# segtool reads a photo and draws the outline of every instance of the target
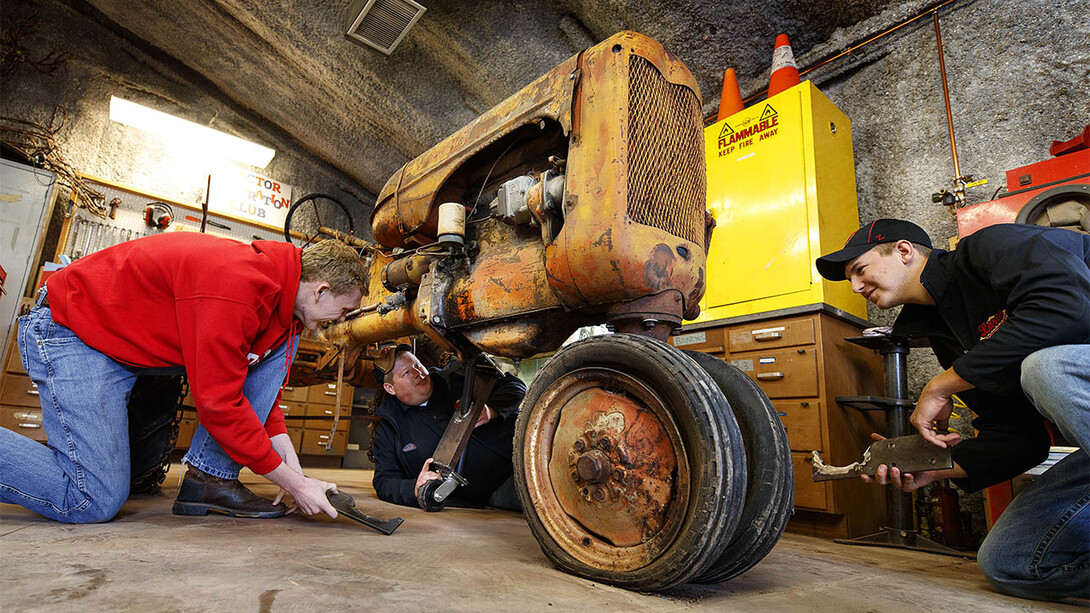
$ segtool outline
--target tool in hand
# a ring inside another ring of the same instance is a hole
[[[340,513],[347,517],[387,535],[391,535],[404,521],[401,517],[386,520],[381,519],[364,514],[355,508],[355,501],[350,495],[344,492],[337,492],[327,491],[326,496],[333,507]]]
[[[953,463],[949,448],[942,448],[935,446],[919,435],[912,435],[876,441],[863,452],[863,462],[855,462],[846,466],[840,467],[826,465],[818,451],[812,451],[812,477],[814,482],[851,478],[855,478],[861,475],[874,476],[879,466],[884,464],[891,468],[897,467],[902,473],[913,473],[953,468]]]
[[[467,369],[462,399],[455,409],[444,433],[433,455],[431,469],[440,474],[441,479],[429,481],[416,490],[418,506],[429,512],[442,511],[447,499],[458,487],[465,487],[469,482],[454,469],[471,437],[478,418],[494,386],[503,376],[491,358],[482,353],[466,361]]]
[[[429,468],[441,475],[441,480],[431,480],[424,484],[417,493],[418,504],[424,509],[429,512],[441,510],[445,505],[445,501],[456,488],[468,485],[468,481],[451,467],[433,459]]]

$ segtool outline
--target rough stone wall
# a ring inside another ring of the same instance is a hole
[[[435,3],[390,59],[343,42],[339,34],[347,4],[328,0],[221,0],[205,3],[108,0],[5,0],[0,20],[4,24],[37,12],[43,27],[25,43],[42,54],[54,45],[71,55],[60,71],[44,75],[24,67],[0,82],[2,115],[47,122],[55,103],[68,108],[70,121],[62,133],[65,156],[78,170],[189,203],[201,201],[208,167],[107,119],[110,95],[178,110],[179,115],[276,148],[277,156],[262,173],[294,186],[295,197],[314,191],[343,197],[355,214],[357,233],[370,236],[366,218],[376,191],[398,167],[582,48],[627,28],[655,37],[687,63],[702,86],[706,113],[714,116],[723,67],[736,67],[746,98],[765,88],[774,35],[789,33],[801,68],[813,65],[941,3],[937,0],[844,0],[809,3],[755,1],[663,3],[650,0],[532,0]],[[939,9],[961,172],[991,182],[969,191],[968,203],[986,201],[1003,182],[1005,170],[1045,159],[1050,140],[1070,138],[1090,120],[1090,4],[1082,0],[958,0]],[[852,119],[860,218],[903,217],[921,224],[939,244],[956,233],[952,214],[929,199],[953,177],[932,20],[926,17],[807,75]],[[916,393],[937,366],[920,351],[913,357],[911,389]],[[871,310],[872,321],[889,324],[895,315]]]
[[[272,163],[256,172],[293,186],[293,199],[311,192],[329,193],[344,201],[354,214],[356,228],[369,236],[368,216],[375,196],[337,168],[312,156],[291,135],[236,103],[227,93],[156,49],[120,35],[94,8],[77,2],[4,0],[2,26],[36,14],[41,23],[34,34],[21,41],[35,60],[54,47],[68,53],[67,61],[55,72],[43,74],[26,65],[19,66],[0,84],[0,115],[48,124],[56,104],[67,109],[67,121],[59,133],[62,155],[78,171],[188,204],[198,204],[203,201],[208,173],[222,166],[199,156],[172,151],[158,138],[109,120],[110,96],[116,96],[140,103],[160,102],[185,111],[186,118],[276,149]]]
[[[961,174],[989,180],[987,185],[967,190],[968,205],[990,200],[997,189],[1005,184],[1005,171],[1049,158],[1050,141],[1076,137],[1090,121],[1090,3],[1082,0],[979,0],[954,3],[938,11]],[[807,75],[851,120],[861,221],[888,216],[911,220],[927,230],[937,247],[947,247],[949,237],[957,236],[955,219],[947,208],[931,202],[931,194],[946,186],[954,176],[933,21],[930,15],[861,49],[850,61],[843,58]],[[913,7],[901,7],[837,33],[827,43],[796,59],[802,68],[890,27],[912,13]],[[914,395],[940,369],[929,351],[913,351],[910,363],[910,390]],[[871,321],[891,324],[897,311],[882,312],[869,305]]]

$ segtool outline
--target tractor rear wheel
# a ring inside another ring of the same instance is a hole
[[[658,590],[692,580],[718,561],[735,533],[745,501],[746,459],[741,433],[719,385],[692,358],[664,343],[640,336],[617,334],[591,338],[564,347],[546,363],[529,389],[517,423],[514,458],[516,487],[528,522],[545,555],[560,568],[578,576],[635,590]]]
[[[750,569],[769,553],[781,536],[793,511],[794,476],[790,450],[785,430],[772,403],[755,382],[734,366],[713,356],[693,351],[683,351],[708,372],[723,392],[738,422],[744,442],[748,472],[746,499],[739,526],[733,538],[718,560],[693,580],[697,583],[716,583],[726,581]]]

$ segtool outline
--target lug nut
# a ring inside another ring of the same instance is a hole
[[[603,483],[608,480],[610,472],[610,465],[607,456],[600,451],[591,451],[579,457],[576,463],[576,469],[581,479],[593,484]]]
[[[611,443],[609,439],[603,436],[598,442],[598,448],[604,451],[609,451],[611,448]]]
[[[624,477],[624,472],[620,469],[618,468],[613,471],[613,478],[617,481],[622,481]]]
[[[583,452],[586,448],[585,444],[582,439],[577,439],[574,443],[574,449],[578,452]]]
[[[605,500],[605,491],[601,488],[595,488],[593,496],[596,501],[601,502]]]

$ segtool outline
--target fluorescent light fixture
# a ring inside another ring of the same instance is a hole
[[[182,145],[201,155],[226,158],[264,169],[275,155],[275,150],[144,106],[112,96],[110,103],[110,120],[160,135],[170,140],[172,145]]]

